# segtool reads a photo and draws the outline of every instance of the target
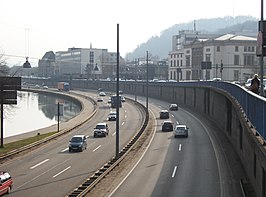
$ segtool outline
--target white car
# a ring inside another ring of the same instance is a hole
[[[105,92],[101,92],[100,91],[99,96],[106,96],[106,93]]]
[[[116,112],[113,112],[111,111],[108,116],[108,121],[112,121],[116,120]]]

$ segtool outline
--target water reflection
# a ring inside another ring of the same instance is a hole
[[[31,92],[18,92],[17,105],[11,106],[13,107],[6,106],[4,111],[5,115],[4,122],[4,137],[7,137],[27,132],[35,130],[49,126],[58,123],[57,117],[58,105],[58,101],[63,107],[63,116],[60,116],[60,122],[66,121],[75,116],[80,112],[80,107],[76,104],[71,101],[60,98],[50,95],[33,93]]]

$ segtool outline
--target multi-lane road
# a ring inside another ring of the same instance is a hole
[[[105,96],[104,102],[98,102],[98,110],[91,120],[81,127],[72,132],[61,137],[51,142],[32,152],[1,165],[1,169],[7,171],[13,176],[14,182],[14,186],[10,195],[13,196],[65,196],[75,188],[107,162],[115,155],[115,139],[116,132],[115,121],[107,121],[107,117],[111,109],[107,101],[109,96]],[[129,141],[140,127],[143,118],[140,110],[128,102],[125,102],[120,110],[120,141],[121,147]],[[68,148],[69,141],[74,134],[83,134],[89,137],[87,139],[88,146],[86,150],[82,152],[69,153]],[[109,126],[109,135],[105,138],[93,138],[93,128],[100,122],[107,122]],[[99,95],[90,95],[96,99]]]
[[[120,184],[109,196],[116,197],[132,196],[130,197],[156,196],[205,197],[222,197],[243,196],[239,181],[244,176],[237,157],[234,153],[233,149],[229,144],[224,142],[226,139],[217,128],[207,120],[181,108],[177,111],[171,111],[170,119],[176,124],[186,124],[189,128],[189,134],[188,138],[174,138],[173,132],[162,132],[161,127],[163,120],[159,119],[159,113],[160,109],[168,109],[169,104],[161,101],[150,99],[150,111],[156,119],[155,125],[156,125],[154,136],[144,156],[132,171]]]
[[[159,111],[162,109],[168,109],[169,104],[159,100],[149,99],[149,105],[150,115],[155,118],[153,137],[143,157],[129,174],[125,174],[125,178],[110,194],[102,194],[102,196],[112,196],[116,197],[123,196],[153,196],[212,197],[242,196],[239,180],[245,176],[237,157],[232,148],[226,139],[215,125],[207,120],[202,116],[181,108],[177,111],[170,111],[170,118],[175,125],[179,123],[186,124],[189,128],[189,134],[188,138],[174,138],[172,132],[161,132],[161,125],[163,120],[159,119]],[[64,196],[68,194],[81,183],[115,155],[115,122],[110,122],[106,120],[110,110],[109,104],[107,104],[108,97],[104,97],[104,102],[98,104],[98,111],[90,121],[80,128],[53,141],[30,153],[1,165],[1,169],[7,170],[14,177],[14,188],[9,196]],[[120,112],[120,143],[122,148],[140,126],[143,116],[138,108],[125,101]],[[88,147],[84,152],[72,153],[68,153],[68,142],[73,134],[85,134],[88,138]],[[105,138],[93,138],[93,129],[97,123],[104,121],[108,122],[110,129],[109,135]],[[97,100],[98,95],[89,94]],[[138,98],[141,102],[145,103],[145,99]]]

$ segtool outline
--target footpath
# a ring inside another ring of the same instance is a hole
[[[85,97],[77,94],[80,93],[76,91],[74,92],[70,91],[69,93],[63,93],[76,99],[80,102],[82,107],[80,113],[76,116],[69,120],[65,122],[60,122],[59,125],[59,131],[62,132],[66,132],[71,129],[75,128],[79,126],[88,120],[96,111],[96,102],[94,101],[89,97],[85,98]],[[41,134],[57,131],[58,129],[58,124],[55,124],[48,127],[42,128],[37,130],[31,131],[21,134],[4,138],[4,144],[17,141],[31,137]],[[29,122],[24,124],[30,124],[30,120]]]

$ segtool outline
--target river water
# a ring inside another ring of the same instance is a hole
[[[68,120],[77,115],[80,111],[80,107],[74,103],[60,98],[60,99],[51,95],[47,96],[47,95],[29,92],[20,92],[19,90],[17,98],[17,105],[4,105],[4,138],[16,135],[27,132],[33,131],[38,129],[47,127],[58,123],[58,118],[57,114],[58,108],[58,101],[63,108],[63,114],[60,118],[60,122]]]

